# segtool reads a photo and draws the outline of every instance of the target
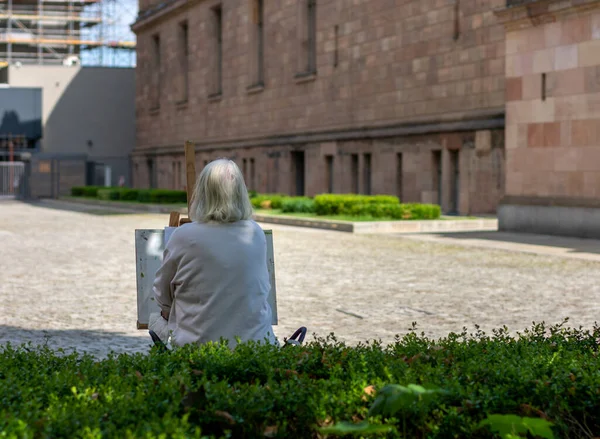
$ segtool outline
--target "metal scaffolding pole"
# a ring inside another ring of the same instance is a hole
[[[12,55],[11,57],[12,51],[12,45],[11,40],[12,36],[11,32],[12,28],[12,0],[8,0],[8,8],[7,33],[8,37],[7,52],[7,60],[10,65],[12,57]]]
[[[42,44],[38,44],[37,50],[38,54],[38,64],[43,64],[43,48]],[[38,20],[37,26],[38,28],[38,37],[42,37],[43,35],[42,20]],[[38,12],[41,17],[44,13],[43,8],[43,0],[38,0]]]
[[[69,0],[68,5],[68,9],[69,23],[68,21],[69,29],[69,39],[73,39],[74,20],[73,19],[74,14],[73,11],[73,0]],[[69,45],[69,55],[72,55],[74,51],[74,47],[73,45]]]

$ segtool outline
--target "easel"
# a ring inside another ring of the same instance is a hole
[[[186,141],[184,147],[185,152],[186,174],[186,190],[187,198],[188,218],[181,218],[180,212],[174,211],[170,213],[169,223],[169,227],[177,227],[183,224],[191,222],[190,216],[193,192],[196,179],[195,156],[195,149],[193,143],[189,141]]]
[[[186,188],[188,212],[188,218],[182,218],[179,212],[174,211],[170,213],[168,229],[135,229],[136,270],[137,290],[137,329],[148,329],[149,313],[161,311],[154,300],[152,288],[155,274],[162,262],[162,253],[164,249],[166,231],[174,227],[178,227],[184,224],[192,222],[190,215],[194,187],[196,182],[195,151],[193,143],[186,140],[185,145],[186,179]],[[272,325],[278,325],[278,319],[276,293],[275,271],[272,230],[264,230],[267,246],[267,260],[271,289],[268,300],[272,311]]]

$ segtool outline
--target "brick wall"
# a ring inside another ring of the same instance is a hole
[[[507,170],[506,191],[508,196],[593,198],[600,196],[600,9],[581,11],[574,6],[582,2],[562,2],[565,9],[561,15],[554,15],[551,22],[539,26],[512,30],[507,34],[506,55],[507,96],[506,125]]]
[[[300,0],[265,1],[265,89],[248,91],[253,82],[251,0],[223,0],[223,94],[221,99],[210,101],[214,58],[212,9],[218,2],[205,0],[148,25],[138,24],[137,114],[138,128],[137,150],[163,146],[180,146],[183,139],[206,142],[303,132],[398,123],[450,113],[503,107],[504,101],[504,29],[496,21],[492,10],[504,4],[503,0],[481,2],[458,0],[458,39],[454,39],[457,24],[455,2],[446,0],[419,0],[400,2],[389,0],[317,0],[316,58],[317,74],[314,79],[300,81],[295,77],[299,70],[301,51],[298,28]],[[185,105],[178,104],[182,69],[179,24],[186,19],[189,27],[189,98]],[[153,64],[153,36],[159,34],[161,43],[161,61],[158,71]],[[152,94],[159,92],[160,111],[152,111]],[[152,77],[159,73],[162,86],[157,90]]]
[[[307,48],[306,13],[307,0],[264,1],[264,86],[257,86],[256,29],[253,23],[253,0],[204,0],[156,19],[141,19],[134,27],[138,35],[137,106],[137,143],[133,158],[135,186],[147,187],[151,180],[148,158],[154,161],[154,180],[159,187],[174,187],[180,171],[175,163],[183,161],[183,140],[195,141],[199,171],[206,161],[219,157],[231,157],[243,169],[245,158],[247,186],[261,192],[297,193],[296,154],[304,154],[303,193],[310,195],[329,191],[327,156],[333,157],[333,192],[387,193],[399,195],[404,201],[441,203],[444,210],[465,213],[493,213],[504,190],[503,120],[491,127],[476,128],[474,120],[503,113],[505,100],[504,29],[492,11],[504,5],[504,1],[443,0],[316,0],[316,75],[305,72]],[[222,95],[215,97],[215,6],[222,5]],[[181,22],[188,25],[189,58],[182,63]],[[416,125],[428,127],[410,134],[378,134],[373,131],[398,127],[407,132]],[[182,102],[182,90],[187,70],[188,98]],[[160,37],[160,64],[156,63],[156,36]],[[366,154],[370,154],[370,180],[368,176]],[[254,160],[254,176],[250,176],[249,161]],[[434,155],[439,153],[439,163],[435,164]],[[442,125],[453,121],[461,125]]]

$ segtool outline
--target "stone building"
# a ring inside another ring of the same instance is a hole
[[[225,156],[235,160],[244,172],[248,188],[263,192],[314,195],[320,193],[396,194],[405,202],[440,203],[446,213],[475,214],[495,212],[505,188],[505,30],[493,10],[504,8],[507,0],[168,0],[140,0],[140,15],[132,27],[137,36],[137,76],[136,80],[137,142],[132,156],[134,185],[138,187],[184,188],[183,144],[186,139],[195,142],[199,169],[211,159]]]
[[[600,238],[600,0],[538,0],[520,2],[497,13],[498,19],[506,25],[506,84],[507,92],[506,115],[506,195],[499,212],[500,229]]]

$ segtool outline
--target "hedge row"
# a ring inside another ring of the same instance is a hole
[[[73,187],[70,193],[74,196],[79,196],[90,197],[105,200],[135,201],[162,204],[187,203],[187,196],[185,191],[177,190],[155,189],[135,189],[115,187],[110,188],[90,186],[84,187]]]
[[[513,339],[504,327],[489,336],[480,331],[470,335],[465,332],[434,341],[412,331],[388,347],[376,342],[349,347],[331,337],[298,347],[279,348],[251,343],[241,344],[232,351],[222,345],[189,346],[163,354],[154,348],[148,355],[112,355],[100,361],[86,355],[56,355],[47,348],[0,346],[0,437],[17,438],[168,438],[302,438],[335,437],[354,429],[364,437],[409,438],[489,438],[502,427],[516,438],[528,430],[541,437],[600,437],[600,384],[599,327],[590,331],[538,324]]]
[[[368,196],[364,195],[347,195],[329,194],[319,195],[314,198],[304,197],[289,197],[279,194],[264,194],[255,196],[251,199],[254,208],[273,209],[280,209],[285,213],[297,212],[331,216],[339,215],[359,217],[386,218],[403,220],[438,219],[441,215],[441,206],[429,204],[409,203],[401,204],[397,197],[385,195]]]
[[[386,195],[369,196],[365,195],[327,194],[319,195],[313,198],[307,197],[291,197],[281,194],[261,194],[251,191],[250,196],[253,207],[257,209],[278,209],[285,213],[312,213],[329,216],[342,215],[346,216],[399,219],[401,220],[436,219],[441,216],[440,206],[428,204],[409,203],[401,204],[398,197]],[[133,201],[157,203],[185,203],[187,199],[185,191],[153,189],[106,188],[94,186],[72,188],[72,195],[98,198],[104,200],[112,200]]]

